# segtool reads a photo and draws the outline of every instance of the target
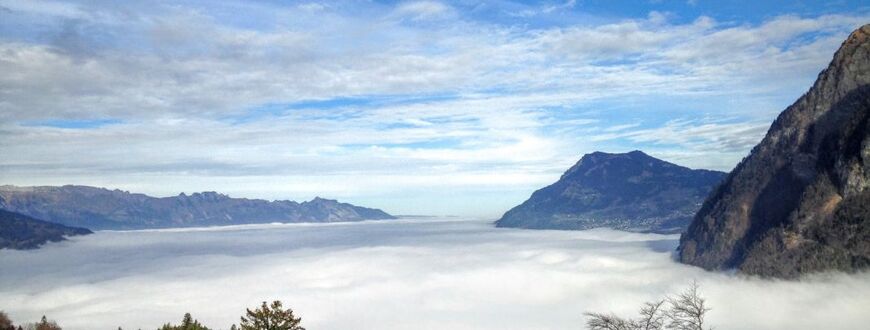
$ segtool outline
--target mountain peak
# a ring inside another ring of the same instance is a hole
[[[870,37],[870,24],[865,24],[857,29],[851,33],[844,43],[844,45],[857,45],[865,42],[868,37]]]
[[[609,153],[597,151],[583,155],[579,161],[562,175],[562,179],[573,175],[595,175],[596,171],[604,169],[625,168],[633,168],[637,169],[641,168],[662,167],[681,167],[679,166],[651,156],[639,150],[636,150],[624,153]]]
[[[581,162],[584,159],[633,159],[648,158],[657,159],[639,150],[633,150],[633,151],[622,153],[612,153],[597,151],[583,155],[581,158]]]
[[[189,197],[194,200],[211,201],[218,201],[227,200],[231,198],[227,195],[213,191],[205,191],[203,192],[197,192],[190,195]]]
[[[328,199],[317,196],[316,196],[309,202],[314,203],[337,203],[337,200],[333,199]]]
[[[801,109],[803,113],[818,114],[826,110],[825,106],[811,108],[795,106],[802,103],[818,103],[822,105],[829,105],[837,102],[851,91],[870,82],[870,60],[870,23],[855,30],[841,45],[834,55],[832,60],[826,69],[820,73],[817,80],[809,91],[791,107],[782,113],[796,112],[788,110],[795,108]]]
[[[625,153],[594,152],[584,155],[578,163],[573,166],[555,183],[537,191],[524,203],[510,210],[497,222],[497,226],[547,229],[584,229],[598,227],[610,227],[629,230],[665,232],[679,232],[688,223],[708,192],[724,177],[725,173],[705,170],[694,170],[663,161],[637,150]]]

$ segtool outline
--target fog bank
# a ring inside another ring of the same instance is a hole
[[[177,322],[186,311],[209,327],[226,330],[246,309],[264,300],[280,299],[302,316],[307,329],[583,329],[584,311],[611,311],[630,317],[643,302],[682,290],[696,279],[711,308],[708,323],[720,329],[861,329],[870,321],[870,275],[819,275],[796,282],[762,280],[708,272],[673,262],[670,258],[678,236],[637,234],[606,230],[582,231],[541,231],[492,228],[487,221],[459,219],[413,219],[396,221],[335,224],[258,225],[200,229],[105,232],[52,244],[36,251],[0,251],[0,307],[16,322],[33,321],[46,314],[67,329],[152,329],[166,322]]]

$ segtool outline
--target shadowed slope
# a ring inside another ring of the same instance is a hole
[[[870,266],[870,138],[870,25],[865,25],[851,34],[836,53],[828,68],[822,72],[810,90],[782,113],[771,126],[766,136],[711,195],[681,239],[679,250],[680,261],[710,269],[725,269],[736,268],[745,273],[781,277],[794,277],[804,273],[833,269],[850,271]]]
[[[39,220],[20,214],[4,210],[0,210],[0,249],[4,248],[21,249],[34,249],[48,242],[55,242],[65,240],[65,236],[83,235],[92,234],[90,230],[82,228],[69,227]]]

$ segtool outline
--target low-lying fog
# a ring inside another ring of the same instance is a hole
[[[611,311],[631,317],[643,302],[685,289],[695,278],[712,309],[708,322],[719,329],[865,329],[870,322],[870,273],[811,277],[800,282],[770,281],[710,273],[673,262],[670,257],[678,237],[629,233],[607,230],[579,231],[536,231],[492,228],[488,221],[451,219],[409,219],[396,221],[337,224],[264,225],[199,229],[116,232],[102,232],[31,251],[0,250],[0,306],[14,321],[35,321],[44,314],[56,320],[66,329],[153,329],[166,322],[178,323],[186,311],[208,326],[222,330],[237,322],[246,307],[256,307],[261,301],[279,299],[301,316],[307,329],[584,329],[584,311]]]

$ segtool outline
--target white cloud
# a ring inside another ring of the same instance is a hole
[[[814,276],[798,281],[763,280],[707,272],[671,261],[670,254],[677,241],[675,236],[634,234],[605,230],[581,231],[542,231],[495,229],[487,221],[443,220],[327,224],[261,225],[226,228],[99,233],[31,251],[0,251],[4,272],[0,273],[0,304],[14,320],[35,320],[45,314],[58,320],[64,329],[125,328],[154,328],[168,321],[177,322],[186,311],[210,327],[227,329],[247,307],[256,306],[261,300],[280,299],[302,316],[304,327],[320,329],[559,329],[583,327],[584,311],[608,311],[631,316],[642,303],[684,289],[694,278],[712,309],[707,322],[720,329],[862,329],[867,323],[866,307],[870,290],[870,274]]]
[[[22,12],[30,14],[47,15],[58,17],[71,18],[79,18],[87,16],[79,7],[73,4],[55,1],[47,1],[43,0],[39,1],[15,0],[11,1],[4,1],[1,6],[13,12]]]
[[[27,10],[40,18],[45,32],[31,38],[0,37],[0,154],[0,182],[22,184],[107,183],[114,187],[140,186],[124,179],[142,175],[154,181],[148,192],[163,195],[206,188],[208,177],[229,181],[261,176],[307,188],[300,175],[343,177],[349,181],[322,186],[308,194],[321,194],[369,184],[363,177],[379,177],[388,171],[395,177],[381,181],[381,189],[402,191],[413,176],[425,182],[460,182],[443,177],[460,177],[484,190],[494,187],[491,175],[529,172],[528,178],[515,181],[514,189],[530,192],[538,185],[549,183],[586,151],[644,149],[686,165],[728,169],[741,159],[775,114],[806,90],[846,34],[868,17],[844,15],[809,17],[781,16],[756,25],[721,23],[704,16],[686,24],[670,22],[666,14],[650,13],[649,18],[531,29],[477,21],[442,2],[424,1],[385,6],[373,4],[317,6],[311,3],[287,7],[231,2],[210,10],[183,5],[83,4]],[[345,99],[375,99],[371,104],[350,104],[321,109],[286,109],[271,113],[254,109],[309,100]],[[27,123],[59,119],[117,119],[123,123],[87,130],[55,129]],[[656,111],[683,122],[650,119]],[[734,118],[729,124],[711,123],[706,118]],[[221,16],[229,12],[246,12],[245,18]],[[281,199],[279,189],[260,193]],[[28,4],[15,2],[12,16]],[[601,105],[615,112],[600,117]],[[255,191],[250,183],[236,191]],[[503,212],[490,205],[489,213]],[[663,107],[680,107],[672,113]]]
[[[414,20],[424,20],[443,17],[452,11],[448,5],[437,1],[408,1],[398,5],[393,14],[400,17],[408,17]]]

